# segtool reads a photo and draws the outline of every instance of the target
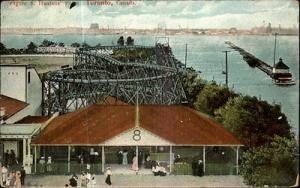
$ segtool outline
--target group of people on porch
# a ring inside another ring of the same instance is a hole
[[[128,149],[121,150],[119,149],[116,154],[118,159],[118,164],[127,165],[129,164],[130,159],[132,159],[132,168],[135,169],[136,169],[136,167],[141,165],[143,163],[147,161],[148,160],[144,161],[151,155],[147,152],[139,151],[138,154],[138,156],[136,156],[136,152],[135,152],[131,150],[126,150]]]
[[[48,155],[47,162],[44,156],[42,156],[39,161],[39,165],[40,163],[39,168],[40,168],[39,171],[40,173],[44,173],[46,172],[51,173],[53,169],[52,168],[52,158],[53,157],[49,156]]]
[[[9,151],[10,150],[6,150],[5,154],[4,152],[4,157],[3,164],[7,166],[11,166],[19,163],[18,162],[18,161],[16,157],[15,151],[12,149]]]

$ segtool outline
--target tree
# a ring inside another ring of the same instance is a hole
[[[118,45],[123,46],[124,46],[124,37],[122,36],[118,39],[117,43]]]
[[[48,47],[51,46],[56,45],[56,43],[52,41],[50,41],[46,39],[44,39],[40,46],[44,47]]]
[[[101,43],[99,43],[94,46],[94,47],[98,48],[102,47]]]
[[[211,115],[214,115],[214,112],[219,108],[226,104],[226,103],[229,99],[237,96],[238,95],[231,91],[226,87],[223,87],[218,85],[214,82],[205,85],[202,91],[198,94],[197,99],[195,103],[196,110],[200,110]]]
[[[26,53],[35,53],[37,48],[37,45],[35,43],[31,42],[27,45]]]
[[[285,186],[294,185],[298,171],[299,148],[298,147],[297,142],[294,138],[290,139],[282,137],[275,136],[270,144],[245,152],[243,156],[243,160],[240,172],[244,179],[247,184],[258,186],[268,185],[273,186]]]
[[[0,54],[6,54],[7,52],[6,46],[2,43],[0,41]]]
[[[258,147],[270,142],[271,139],[276,135],[289,138],[292,136],[290,131],[291,127],[287,121],[286,116],[282,113],[279,105],[271,105],[264,101],[260,101],[255,97],[245,96],[243,97],[241,96],[230,99],[223,107],[216,111],[216,119],[220,122],[247,146],[247,147],[252,148]]]
[[[130,35],[128,38],[127,36],[126,45],[134,45],[134,40]]]
[[[81,48],[90,48],[91,46],[85,42],[83,42],[81,46],[83,47]]]
[[[60,47],[64,47],[66,45],[62,42],[59,42],[58,45]]]
[[[71,47],[78,48],[81,46],[80,43],[74,42],[76,43],[72,43],[71,46]]]
[[[205,81],[199,78],[195,70],[190,68],[187,73],[187,74],[184,75],[182,79],[182,84],[188,101],[190,106],[193,106],[197,98],[197,96],[204,87],[206,83]]]

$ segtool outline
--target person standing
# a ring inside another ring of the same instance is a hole
[[[105,172],[106,176],[105,183],[108,185],[112,185],[111,178],[112,174],[111,169],[110,167],[107,167],[106,174]]]
[[[7,184],[9,186],[13,187],[15,185],[16,177],[16,173],[17,172],[14,171],[10,172],[6,185]]]
[[[45,158],[46,157],[42,156],[39,162],[40,166],[40,173],[44,173],[45,171]]]
[[[198,176],[200,176],[200,177],[204,175],[204,166],[202,160],[199,160],[198,163]]]
[[[25,172],[23,165],[22,168],[20,172],[21,174],[21,185],[24,186],[25,185],[25,181],[26,171]]]
[[[1,163],[0,164],[0,188],[4,187],[2,179],[2,167],[3,167]]]
[[[133,157],[132,165],[131,169],[137,172],[138,170],[138,161],[136,156]]]
[[[7,182],[8,170],[6,167],[6,166],[3,165],[2,168],[2,181],[3,185],[6,185]]]
[[[9,155],[10,157],[9,153],[9,149],[8,151],[7,149],[4,155],[4,165],[8,165],[9,159]]]
[[[122,164],[122,158],[123,154],[122,156],[123,152],[123,151],[119,149],[117,152],[118,164]]]
[[[48,156],[48,158],[46,168],[47,172],[51,173],[52,171],[52,160],[51,156]]]
[[[15,177],[15,187],[17,188],[21,188],[21,172],[19,171],[17,171]]]
[[[14,150],[11,149],[10,153],[11,151],[10,156],[10,165],[12,165],[16,164],[16,156]]]
[[[80,179],[80,183],[81,181],[80,186],[82,187],[86,187],[87,185],[87,180],[86,173],[84,172],[82,172]]]
[[[87,187],[91,187],[92,186],[91,181],[91,174],[88,172],[87,171],[86,178],[87,184],[86,182],[87,186]]]
[[[122,154],[123,156],[122,163],[123,165],[127,165],[128,164],[127,155],[128,154],[127,150],[124,150]]]

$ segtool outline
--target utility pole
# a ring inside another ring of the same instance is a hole
[[[227,53],[231,51],[226,50],[221,52],[225,53],[225,70],[226,68],[225,77],[226,75],[225,80],[226,86],[228,89],[228,57]]]
[[[186,69],[187,61],[187,43],[186,43],[185,56],[185,67]]]
[[[275,65],[276,51],[276,41],[277,33],[275,33],[275,39],[274,52],[273,66],[275,69]]]

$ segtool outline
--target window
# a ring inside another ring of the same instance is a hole
[[[30,83],[30,73],[29,71],[27,77],[28,83]]]

